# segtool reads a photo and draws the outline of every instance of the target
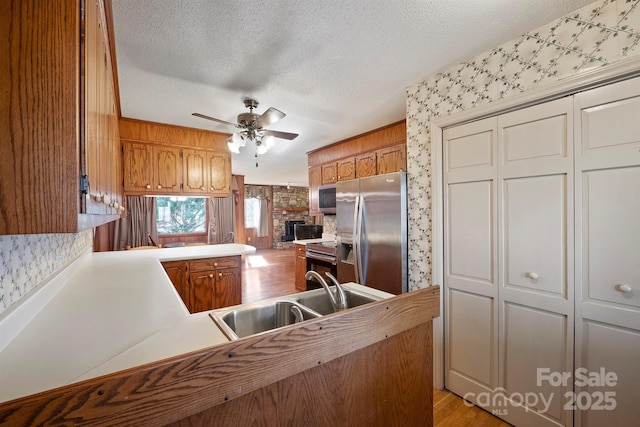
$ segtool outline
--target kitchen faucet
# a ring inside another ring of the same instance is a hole
[[[315,271],[311,270],[305,274],[305,279],[309,280],[314,279],[322,285],[326,292],[329,298],[334,311],[338,311],[343,310],[347,308],[346,295],[343,289],[334,276],[327,272],[326,274],[332,281],[336,286],[337,299],[335,294],[334,295],[326,281],[324,280],[320,274]]]
[[[338,281],[330,272],[325,272],[325,275],[330,278],[330,279],[334,284],[336,288],[337,303],[338,309],[336,310],[342,310],[347,308],[347,299],[346,294],[340,283]]]

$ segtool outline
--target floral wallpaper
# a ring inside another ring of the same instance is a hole
[[[409,178],[409,250],[409,289],[414,290],[432,284],[431,237],[431,143],[429,126],[432,117],[442,117],[545,85],[599,67],[605,66],[630,57],[640,55],[640,0],[600,0],[502,45],[434,75],[407,89],[407,155]]]
[[[93,245],[93,230],[88,230],[77,234],[10,235],[0,236],[0,313],[22,298],[32,289],[77,258]]]

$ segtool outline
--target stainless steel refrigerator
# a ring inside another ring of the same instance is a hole
[[[394,294],[399,294],[407,291],[407,215],[406,172],[393,173],[346,181],[338,182],[336,188],[337,275],[340,282],[354,282]]]

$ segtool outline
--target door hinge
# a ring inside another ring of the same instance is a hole
[[[83,194],[87,194],[89,191],[89,183],[88,176],[86,175],[82,175],[80,178],[80,192]]]

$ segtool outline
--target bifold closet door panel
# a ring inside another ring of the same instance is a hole
[[[498,185],[499,321],[498,386],[504,389],[507,396],[514,396],[529,391],[542,392],[549,402],[525,402],[519,409],[514,400],[505,419],[516,425],[536,424],[541,426],[572,425],[572,415],[562,410],[567,399],[564,394],[573,389],[572,384],[544,384],[538,387],[538,368],[548,369],[552,372],[566,372],[573,370],[574,311],[573,237],[573,102],[571,96],[498,116]]]
[[[444,132],[443,148],[445,204],[444,208],[445,234],[445,282],[444,286],[445,322],[445,383],[450,390],[459,393],[472,391],[476,394],[493,390],[497,385],[497,285],[496,176],[496,120],[492,119],[462,125]]]
[[[575,96],[575,115],[580,118],[575,124],[576,204],[579,208],[576,216],[576,368],[602,376],[601,369],[617,378],[615,385],[577,385],[575,391],[577,396],[583,398],[576,411],[576,426],[611,425],[640,425],[640,396],[638,389],[640,373],[637,367],[640,353],[640,77],[584,92]]]

